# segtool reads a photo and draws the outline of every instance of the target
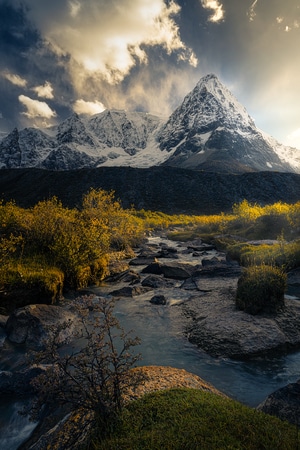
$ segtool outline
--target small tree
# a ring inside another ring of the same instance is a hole
[[[244,271],[238,282],[236,297],[236,304],[237,308],[253,315],[264,312],[271,313],[276,313],[284,307],[284,294],[286,287],[287,277],[283,270],[277,267],[261,264],[263,265],[251,266],[244,270]]]
[[[98,419],[105,423],[117,414],[122,409],[126,392],[142,381],[133,377],[130,370],[140,358],[140,354],[134,355],[130,349],[140,343],[139,338],[131,338],[122,328],[113,313],[113,302],[107,299],[89,296],[78,299],[74,302],[74,309],[79,319],[78,334],[76,344],[68,351],[63,353],[58,347],[55,335],[51,341],[46,343],[45,350],[35,354],[35,362],[49,365],[49,370],[35,378],[33,382],[37,395],[30,409],[29,413],[32,419],[36,419],[45,405],[50,407],[69,404],[71,410],[79,409],[84,413],[92,413],[93,420]]]

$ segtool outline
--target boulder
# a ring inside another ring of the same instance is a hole
[[[155,262],[156,258],[155,256],[138,256],[130,261],[129,264],[129,265],[134,266],[148,265]],[[159,254],[155,255],[158,256],[158,255]]]
[[[178,259],[178,255],[177,254],[178,250],[175,248],[167,246],[162,246],[161,250],[158,253],[158,257],[163,258],[167,258]]]
[[[257,408],[257,409],[266,413],[287,421],[294,425],[299,426],[300,409],[300,379],[295,383],[291,383],[284,387],[277,390],[268,396]]]
[[[5,328],[6,323],[8,319],[8,316],[4,315],[0,315],[0,328]]]
[[[110,296],[111,295],[115,297],[130,297],[137,296],[143,294],[147,292],[152,289],[150,287],[132,286],[126,286],[119,289],[110,292]]]
[[[211,264],[207,259],[203,266],[198,268],[194,271],[193,276],[194,278],[203,277],[212,277],[216,278],[221,277],[232,277],[234,278],[241,275],[242,271],[242,267],[238,265],[229,263],[225,261],[217,261],[213,260]]]
[[[40,349],[44,347],[46,341],[53,338],[56,333],[56,342],[60,344],[66,342],[75,335],[76,331],[77,318],[73,313],[55,305],[48,305],[38,304],[36,305],[29,305],[14,311],[9,317],[6,323],[5,329],[9,341],[18,344],[25,344],[27,348],[34,349]]]
[[[175,282],[167,279],[163,277],[163,275],[150,274],[150,275],[145,278],[142,282],[142,286],[145,286],[153,288],[153,289],[158,288],[162,288],[173,287]]]
[[[189,278],[195,270],[195,266],[191,264],[185,263],[169,262],[171,263],[161,263],[158,262],[151,264],[146,267],[142,270],[142,273],[163,274],[167,278],[181,280]]]
[[[155,305],[166,305],[166,299],[164,295],[157,295],[153,296],[150,300],[150,304],[151,303]]]
[[[134,284],[135,283],[139,282],[141,277],[138,273],[132,270],[128,269],[129,270],[122,271],[121,273],[117,273],[109,276],[104,280],[107,282],[126,282]]]
[[[0,395],[28,395],[34,393],[34,389],[31,382],[34,378],[43,373],[47,370],[46,366],[38,365],[40,366],[32,366],[24,370],[15,372],[5,371],[0,371]]]
[[[215,256],[211,258],[203,258],[202,261],[202,265],[203,267],[208,266],[214,266],[222,264],[222,263],[219,258],[218,258]]]
[[[209,292],[196,294],[190,301],[186,310],[188,321],[186,330],[189,341],[198,346],[212,356],[217,357],[227,357],[237,359],[248,359],[255,356],[282,351],[292,350],[300,347],[300,302],[296,300],[286,300],[285,309],[275,316],[269,315],[253,316],[243,311],[236,310],[234,301],[237,279],[231,278],[224,278],[220,280],[219,288]],[[208,277],[205,288],[213,287],[208,283],[214,280]]]

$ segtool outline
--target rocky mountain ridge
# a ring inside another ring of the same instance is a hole
[[[22,130],[14,130],[0,141],[0,169],[19,168],[41,168],[51,170],[68,170],[109,166],[145,168],[162,165],[217,172],[234,173],[257,171],[272,171],[300,173],[300,151],[280,144],[270,136],[257,129],[252,119],[244,108],[218,79],[215,75],[210,74],[202,78],[168,119],[158,117],[147,113],[116,110],[106,110],[89,118],[74,114],[57,126],[45,129],[26,128]]]

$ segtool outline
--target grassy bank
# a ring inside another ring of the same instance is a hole
[[[232,400],[214,394],[192,389],[174,389],[146,395],[140,399],[129,404],[122,414],[115,428],[108,433],[103,440],[96,436],[86,449],[93,450],[166,450],[220,450],[225,449],[238,450],[256,450],[260,449],[269,450],[294,450],[298,448],[300,443],[297,428],[276,418],[257,411]],[[100,428],[99,433],[103,433]]]

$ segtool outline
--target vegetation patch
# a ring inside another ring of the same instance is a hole
[[[95,436],[87,448],[91,450],[120,450],[124,449],[137,450],[159,450],[163,449],[178,450],[186,449],[193,450],[217,450],[226,449],[255,450],[259,449],[272,450],[290,450],[298,448],[299,440],[297,428],[276,418],[257,411],[232,400],[210,393],[193,389],[183,388],[167,390],[149,394],[129,404],[123,411],[115,428],[105,437]]]
[[[99,282],[106,277],[113,266],[112,262],[119,261],[121,257],[133,257],[132,249],[139,244],[148,231],[168,229],[168,238],[185,241],[200,238],[206,242],[214,242],[219,249],[244,266],[261,265],[278,266],[286,271],[300,266],[300,202],[290,205],[279,202],[272,205],[262,206],[245,201],[233,205],[231,214],[222,213],[208,216],[169,215],[161,212],[129,209],[125,210],[115,198],[113,192],[91,189],[83,198],[81,206],[73,209],[64,207],[56,197],[37,203],[34,207],[26,209],[18,207],[14,202],[0,202],[0,288],[2,293],[18,289],[26,290],[30,289],[33,297],[34,289],[38,293],[43,291],[48,303],[60,295],[62,283],[64,289],[78,289]],[[278,243],[253,245],[248,239],[275,239]],[[0,306],[5,302],[4,295],[0,295]]]
[[[286,288],[287,278],[286,274],[280,269],[273,266],[262,265],[258,266],[251,266],[246,269],[245,270],[239,280],[236,295],[236,304],[237,308],[253,315],[261,313],[269,313],[273,314],[279,312],[284,306],[284,293]]]
[[[62,292],[64,281],[64,275],[62,271],[55,267],[50,267],[44,264],[38,264],[32,261],[25,261],[21,263],[16,261],[13,265],[12,260],[9,265],[3,265],[0,269],[0,311],[6,314],[13,311],[15,308],[27,305],[33,303],[38,303],[53,304],[62,296]]]

